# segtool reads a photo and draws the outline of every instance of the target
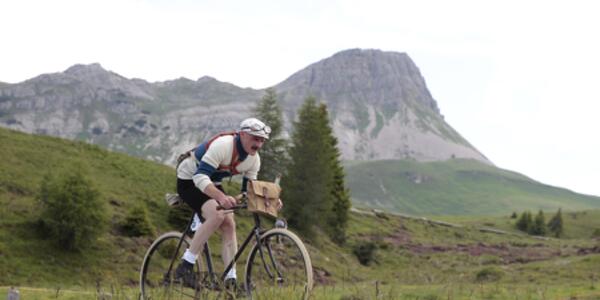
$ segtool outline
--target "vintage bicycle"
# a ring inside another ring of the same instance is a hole
[[[174,279],[175,268],[182,255],[191,242],[192,228],[194,221],[194,214],[190,219],[183,232],[167,232],[156,239],[147,250],[140,271],[140,290],[142,299],[199,299],[212,293],[223,293],[225,289],[223,283],[226,275],[248,246],[250,247],[245,264],[244,279],[240,287],[242,294],[252,299],[260,298],[261,293],[274,289],[292,299],[308,299],[313,286],[313,271],[310,257],[305,246],[299,237],[284,226],[276,226],[282,223],[279,219],[275,224],[275,228],[265,229],[261,223],[260,212],[252,211],[254,225],[237,251],[232,262],[225,267],[222,273],[217,274],[208,241],[204,246],[193,269],[196,273],[197,283],[193,287],[185,286]],[[233,212],[248,210],[248,202],[246,197],[242,204],[229,209]],[[175,193],[167,197],[172,206],[180,205],[181,201]]]

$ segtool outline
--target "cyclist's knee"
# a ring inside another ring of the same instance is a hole
[[[212,221],[210,222],[215,222],[218,224],[222,224],[225,219],[225,214],[221,211],[211,211],[213,212],[205,213],[205,216],[206,222]]]
[[[216,211],[215,215],[214,213],[214,218],[221,224],[223,223],[226,218],[226,216],[224,212],[220,210],[218,211]]]
[[[221,224],[221,228],[224,230],[228,230],[235,229],[236,223],[235,225],[235,221],[233,217],[233,214],[228,214],[224,216],[224,219],[222,223]]]
[[[214,221],[220,224],[224,221],[226,216],[225,211],[221,210],[217,210],[217,205],[216,201],[212,200],[209,200],[212,202],[207,202],[203,207],[203,215],[207,222],[210,221]]]

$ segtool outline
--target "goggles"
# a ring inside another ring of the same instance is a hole
[[[261,126],[260,124],[256,123],[251,125],[242,127],[241,130],[241,131],[254,132],[258,133],[262,131],[264,134],[269,135],[271,132],[271,128],[267,125],[265,125]]]

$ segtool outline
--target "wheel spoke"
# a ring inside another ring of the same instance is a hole
[[[141,272],[140,285],[143,299],[193,299],[198,297],[199,293],[199,285],[195,288],[184,287],[180,282],[175,281],[174,276],[175,270],[180,258],[189,245],[186,239],[178,249],[179,242],[181,238],[181,233],[172,232],[163,235],[154,242],[149,249],[144,259]],[[197,266],[195,271],[199,274]]]
[[[274,229],[264,234],[261,238],[261,242],[262,248],[255,245],[250,253],[246,271],[246,285],[253,296],[258,295],[264,292],[270,294],[274,292],[270,290],[280,291],[284,295],[297,295],[296,299],[302,299],[307,298],[309,293],[312,288],[312,268],[308,254],[304,246],[298,238],[292,233],[284,229]]]

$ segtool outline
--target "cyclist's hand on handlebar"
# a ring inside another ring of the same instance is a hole
[[[237,205],[237,201],[234,197],[227,195],[223,195],[225,196],[221,198],[217,200],[216,200],[220,206],[221,206],[225,209],[229,209]]]
[[[239,202],[243,200],[247,197],[247,195],[244,191],[244,193],[242,193],[238,195],[237,194],[234,198]]]

